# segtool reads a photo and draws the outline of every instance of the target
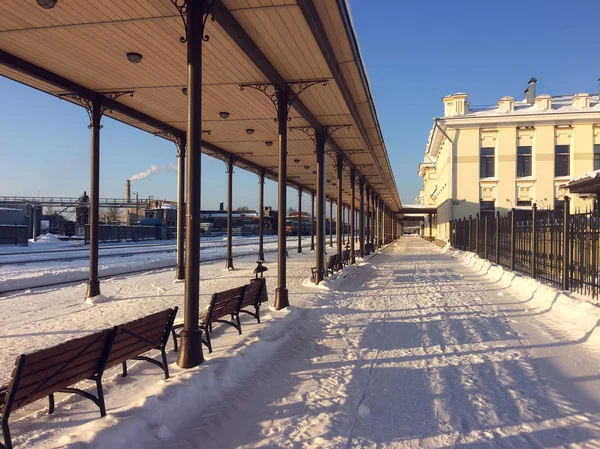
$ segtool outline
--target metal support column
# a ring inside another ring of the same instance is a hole
[[[370,193],[371,191],[369,186],[366,186],[366,212],[365,216],[366,226],[364,238],[364,246],[369,246],[371,229],[370,222]],[[371,250],[365,250],[365,254],[369,254]],[[364,176],[363,179],[363,184],[364,182]]]
[[[264,254],[264,192],[265,176],[265,172],[263,168],[259,174],[259,209],[259,245],[258,260],[264,262],[265,259]]]
[[[314,251],[315,249],[315,196],[314,191],[312,194],[311,192],[311,224],[310,228],[311,236],[311,246],[310,251]]]
[[[340,257],[340,266],[341,264],[342,247],[343,243],[342,236],[343,231],[342,227],[343,223],[343,207],[342,188],[343,156],[338,153],[336,159],[337,181],[337,203],[336,226],[337,253]]]
[[[532,206],[531,237],[531,277],[536,280],[537,274],[536,260],[537,258],[537,231],[536,227],[537,217],[537,206],[535,202]]]
[[[283,309],[289,305],[288,291],[286,280],[286,269],[287,265],[286,256],[286,222],[287,200],[287,126],[289,94],[287,89],[277,89],[277,110],[279,151],[278,164],[278,272],[277,285],[274,305],[276,310]]]
[[[99,237],[99,181],[100,159],[100,131],[101,127],[100,123],[102,115],[101,105],[97,102],[93,102],[89,111],[91,120],[91,177],[89,213],[90,245],[89,253],[90,259],[89,279],[87,288],[86,299],[100,295],[100,289],[98,275]]]
[[[355,179],[356,173],[354,167],[350,171],[350,180],[351,194],[350,213],[350,263],[355,265],[355,253],[354,255],[355,247],[355,237],[354,239],[356,221],[355,220]]]
[[[188,74],[187,99],[188,103],[187,134],[187,165],[186,240],[184,314],[184,326],[180,334],[180,346],[177,363],[181,368],[191,368],[203,362],[202,342],[201,338],[202,332],[199,326],[199,313],[200,275],[199,264],[200,260],[201,176],[202,72],[202,47],[204,35],[204,19],[208,12],[205,7],[205,0],[187,1],[186,15],[187,31],[187,70]]]
[[[234,268],[233,264],[232,249],[232,220],[233,206],[232,202],[233,192],[233,178],[234,160],[232,156],[229,156],[226,163],[227,167],[228,180],[227,191],[227,249],[225,270],[233,270]]]
[[[297,253],[302,253],[302,198],[302,188],[298,188],[298,242]]]
[[[330,243],[330,247],[333,247],[333,199],[330,199],[330,224],[329,229]]]
[[[373,189],[371,192],[371,203],[372,207],[371,218],[371,247],[372,251],[375,251],[375,244],[376,228],[375,224],[376,218],[375,195],[375,193]]]
[[[429,226],[429,239],[431,242],[432,238],[432,214],[430,213],[428,214]]]
[[[317,190],[316,194],[317,198],[316,227],[317,234],[316,243],[316,270],[314,282],[317,284],[324,279],[325,273],[325,261],[326,231],[325,227],[326,223],[326,207],[325,188],[326,166],[326,158],[324,133],[320,130],[315,130],[316,153],[317,173],[316,186]]]
[[[176,279],[181,280],[185,279],[185,254],[184,250],[185,234],[185,176],[186,146],[185,137],[181,136],[176,143],[177,147],[178,167],[178,183],[177,196],[178,200],[177,211],[177,262]],[[137,192],[136,194],[136,222],[137,220]]]
[[[515,269],[516,247],[515,248],[516,240],[516,220],[515,213],[516,209],[512,208],[510,212],[510,224],[511,228],[510,233],[510,268],[513,272]]]

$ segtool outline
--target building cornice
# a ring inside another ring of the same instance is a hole
[[[449,128],[484,127],[517,126],[532,126],[539,124],[567,125],[585,123],[600,123],[600,111],[595,111],[559,112],[555,112],[519,114],[514,114],[486,116],[468,116],[446,117],[438,119],[439,124],[443,123]]]

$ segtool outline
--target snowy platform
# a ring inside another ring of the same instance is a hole
[[[15,446],[29,449],[70,448],[160,448],[169,449],[257,447],[310,448],[507,448],[600,447],[600,358],[596,328],[600,314],[595,306],[504,271],[468,254],[442,251],[418,238],[404,238],[359,266],[346,269],[340,276],[317,289],[308,282],[314,254],[289,254],[288,273],[291,307],[284,311],[265,310],[265,321],[259,325],[244,316],[244,336],[225,326],[215,327],[214,352],[200,368],[184,371],[175,366],[175,353],[168,354],[173,377],[165,382],[157,368],[141,363],[132,364],[128,378],[120,378],[118,370],[107,372],[105,384],[108,415],[101,420],[93,406],[76,397],[60,397],[55,416],[46,416],[42,400],[11,418]],[[48,345],[173,305],[181,305],[183,284],[174,284],[172,270],[139,276],[119,278],[103,282],[103,293],[111,300],[95,304],[81,302],[84,285],[0,300],[0,314],[13,320],[1,322],[0,379],[6,380],[17,353]],[[238,258],[235,272],[224,272],[222,262],[202,266],[202,302],[206,304],[212,292],[247,282],[255,265],[253,257]],[[268,262],[267,281],[271,302],[275,285],[276,265]]]

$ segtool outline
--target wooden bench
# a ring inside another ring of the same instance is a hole
[[[115,327],[80,338],[68,341],[59,345],[17,357],[9,384],[2,388],[0,395],[0,418],[4,442],[0,447],[12,449],[12,444],[8,421],[11,413],[41,398],[48,397],[49,403],[49,414],[54,414],[54,393],[74,393],[89,399],[99,407],[101,417],[106,414],[102,384],[102,378],[117,330]],[[96,385],[96,395],[71,386],[86,380],[94,381]]]
[[[261,303],[267,300],[266,281],[263,277],[263,279],[255,279],[249,284],[213,294],[208,308],[201,312],[200,319],[200,328],[205,331],[202,342],[206,345],[210,353],[212,353],[212,346],[210,336],[213,323],[221,323],[229,325],[237,329],[240,336],[242,332],[239,315],[241,311],[256,318],[260,324],[260,318],[259,311]],[[183,324],[177,324],[173,329],[174,351],[178,350],[177,343],[178,335],[176,330],[183,328]],[[252,312],[244,309],[252,305],[256,309]],[[230,315],[230,320],[222,319]]]
[[[68,341],[53,347],[17,357],[9,385],[0,388],[0,418],[5,445],[0,444],[0,448],[13,449],[8,422],[11,412],[42,398],[48,396],[49,404],[49,414],[54,414],[54,393],[74,393],[90,400],[99,407],[101,417],[106,414],[102,381],[102,376],[106,369],[121,364],[123,368],[123,376],[127,375],[127,360],[145,360],[162,368],[166,379],[169,375],[165,349],[177,311],[177,307],[160,312],[84,337]],[[87,379],[96,382],[96,395],[71,386]],[[141,355],[153,349],[161,350],[162,362]]]
[[[177,307],[171,309],[167,309],[121,325],[117,327],[117,332],[106,365],[106,369],[122,364],[123,377],[127,376],[127,360],[142,360],[154,364],[162,369],[167,380],[169,378],[169,374],[165,348],[169,338],[178,309]],[[155,349],[160,351],[162,361],[157,361],[142,354]]]
[[[346,250],[344,250],[342,254],[341,267],[346,266],[348,266],[350,261],[350,250],[348,249]]]
[[[238,309],[237,319],[237,323],[240,329],[241,334],[241,324],[239,320],[239,311],[250,315],[256,319],[259,324],[260,322],[260,305],[264,302],[268,302],[268,296],[266,286],[266,279],[262,278],[250,280],[250,284],[246,285],[246,289]],[[254,307],[254,312],[244,309],[248,307]]]

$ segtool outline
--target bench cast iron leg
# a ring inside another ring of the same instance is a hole
[[[105,403],[104,399],[103,388],[101,378],[97,378],[96,381],[97,391],[98,403],[100,410],[101,417],[104,417],[106,414]]]
[[[176,332],[174,328],[172,330],[172,335],[174,347],[174,352],[178,352],[178,350],[177,337]]]
[[[236,315],[236,320],[238,328],[238,332],[240,336],[242,334],[241,327],[240,316],[238,312]]]
[[[55,407],[54,394],[50,394],[48,397],[49,401],[49,407],[48,414],[50,414],[50,415],[54,413]]]
[[[122,377],[126,377],[127,375],[127,364],[125,360],[123,363],[122,361]]]
[[[169,374],[167,358],[165,348],[161,348],[161,353],[163,366],[163,370],[165,375],[165,379],[167,379],[169,378]]]
[[[8,419],[8,418],[3,416],[1,426],[2,424],[2,431],[4,442],[4,447],[7,449],[13,449],[10,432],[9,430]],[[1,443],[0,447],[2,447]]]

